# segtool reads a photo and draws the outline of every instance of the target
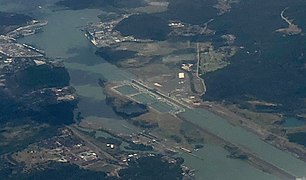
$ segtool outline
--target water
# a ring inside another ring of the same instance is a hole
[[[296,158],[292,155],[276,148],[268,144],[261,140],[255,135],[251,133],[240,127],[232,126],[225,120],[203,109],[199,110],[188,110],[182,114],[183,116],[190,121],[197,124],[199,127],[204,128],[228,141],[242,146],[249,149],[253,152],[259,157],[273,164],[278,167],[299,177],[306,176],[306,163]]]
[[[294,142],[304,146],[305,148],[306,146],[306,132],[298,132],[294,133],[290,134],[289,133],[288,138],[290,142]]]
[[[103,100],[104,96],[98,93],[99,89],[97,77],[104,77],[110,80],[123,80],[133,78],[134,76],[107,63],[100,58],[94,55],[94,49],[85,38],[79,27],[84,25],[89,22],[99,20],[95,17],[102,12],[98,10],[81,10],[75,11],[44,12],[49,23],[44,29],[44,32],[36,35],[24,38],[19,42],[26,42],[42,48],[46,51],[47,56],[55,58],[58,57],[69,59],[64,62],[70,73],[72,84],[76,84],[76,88],[81,97],[78,111],[80,111],[86,120],[103,122],[104,126],[130,131],[122,127],[123,121],[118,117],[112,113],[111,109],[105,107],[97,108],[96,103]],[[268,160],[275,161],[291,171],[299,175],[306,175],[306,165],[288,154],[280,151],[261,141],[254,135],[240,128],[232,126],[222,119],[204,110],[192,110],[183,114],[187,118],[201,127],[206,128],[229,140],[239,144],[242,143],[256,152]],[[227,152],[220,147],[210,145],[206,145],[203,150],[198,151],[197,155],[203,157],[204,160],[196,159],[188,154],[182,155],[186,160],[186,164],[192,168],[196,168],[198,179],[265,179],[269,180],[277,178],[256,169],[243,161],[226,158]],[[108,115],[105,118],[104,114]]]
[[[153,97],[147,94],[143,93],[140,94],[138,94],[131,97],[137,101],[140,101],[145,104],[151,104],[156,102],[157,100]]]
[[[116,89],[116,90],[123,94],[128,95],[134,94],[140,92],[132,86],[128,85],[123,85],[125,86],[121,86],[117,88]]]
[[[306,125],[306,121],[304,120],[296,119],[298,118],[288,117],[290,118],[285,118],[283,123],[281,125],[284,127],[289,127],[287,128],[293,127],[297,127],[301,126]]]
[[[98,10],[64,11],[60,11],[53,13],[47,10],[40,10],[45,14],[47,19],[49,22],[47,26],[43,29],[44,32],[21,39],[20,42],[30,44],[44,49],[47,57],[66,59],[65,66],[67,67],[71,77],[71,82],[74,86],[81,97],[78,111],[81,111],[83,117],[90,116],[107,115],[107,117],[111,117],[119,119],[112,111],[111,108],[103,103],[105,97],[102,93],[102,89],[98,84],[98,79],[104,77],[110,80],[121,80],[127,77],[133,77],[132,75],[127,73],[116,70],[116,67],[106,62],[94,54],[95,49],[88,41],[85,37],[83,32],[80,31],[80,27],[85,25],[89,22],[98,21],[97,15],[98,15],[102,12]],[[120,72],[114,74],[115,71]]]
[[[264,179],[271,180],[278,178],[265,174],[258,170],[252,169],[248,163],[247,165],[244,161],[227,158],[224,158],[224,154],[228,154],[228,152],[219,146],[208,144],[203,148],[194,153],[195,154],[203,158],[203,160],[193,157],[188,154],[184,153],[180,155],[185,159],[185,164],[191,164],[195,168],[196,172],[195,177],[200,180],[204,179],[213,180],[227,180],[231,179],[236,180],[266,180]]]

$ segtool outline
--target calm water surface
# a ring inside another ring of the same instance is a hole
[[[287,117],[289,118],[285,118],[283,123],[282,124],[283,127],[288,127],[286,128],[294,127],[298,127],[306,125],[306,121],[304,120],[299,119],[292,117]]]
[[[123,120],[114,114],[110,107],[106,106],[104,102],[105,98],[98,84],[98,77],[104,77],[110,80],[121,80],[133,78],[133,75],[117,68],[94,55],[95,48],[91,45],[85,37],[83,32],[80,31],[80,27],[85,25],[89,22],[93,22],[98,21],[97,15],[101,14],[101,11],[97,10],[63,11],[53,12],[41,8],[39,13],[44,14],[44,18],[48,20],[49,24],[44,28],[44,32],[39,34],[21,39],[20,42],[25,42],[41,48],[45,50],[48,57],[55,58],[61,58],[65,59],[65,64],[70,73],[72,85],[76,88],[78,93],[81,97],[78,111],[86,118],[95,121],[102,121],[107,126],[115,128],[122,127]],[[203,160],[195,158],[187,154],[180,154],[186,159],[186,164],[192,168],[196,169],[196,175],[197,179],[225,179],[229,180],[242,179],[259,180],[257,179],[270,180],[276,178],[254,168],[244,161],[230,159],[226,157],[227,153],[223,148],[213,145],[207,144],[203,149],[196,152],[197,155],[203,158]],[[230,140],[240,141],[239,139],[241,128],[234,129],[227,123],[221,119],[205,111],[201,111],[196,113],[192,111],[184,113],[189,119],[205,129],[207,127],[215,133],[225,128],[229,128],[228,130],[218,134],[230,136]],[[247,141],[249,137],[254,140],[254,136],[246,132],[247,136],[241,141]],[[262,145],[255,140],[252,146]],[[275,151],[266,151],[265,148],[263,151],[269,153]]]

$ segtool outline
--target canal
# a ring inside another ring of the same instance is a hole
[[[124,121],[114,113],[110,107],[105,104],[105,98],[98,84],[98,78],[104,77],[111,81],[123,80],[135,78],[135,76],[108,63],[94,54],[95,49],[84,36],[84,32],[80,31],[80,28],[90,22],[94,22],[98,21],[97,15],[101,14],[101,10],[85,10],[71,11],[69,10],[52,12],[47,6],[37,10],[37,14],[42,18],[48,20],[49,24],[44,28],[42,33],[20,39],[20,43],[27,43],[43,49],[48,57],[52,58],[63,59],[70,73],[72,86],[75,87],[80,97],[80,102],[78,111],[86,118],[103,121],[107,119],[106,124],[111,124],[113,128],[122,128],[121,125]],[[241,145],[249,149],[263,159],[268,161],[281,168],[297,176],[306,176],[306,164],[288,153],[281,151],[262,141],[255,135],[239,127],[235,127],[231,125],[225,120],[205,110],[193,109],[187,111],[182,114],[187,120],[235,144]],[[187,154],[181,154],[185,159],[187,165],[196,170],[196,175],[197,179],[263,179],[271,180],[276,178],[253,167],[246,162],[227,158],[228,153],[222,147],[210,144],[205,144],[205,147],[194,153],[204,159],[197,159]]]

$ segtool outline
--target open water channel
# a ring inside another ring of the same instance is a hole
[[[103,12],[99,10],[57,11],[53,12],[45,6],[34,12],[39,18],[48,20],[49,24],[44,28],[42,33],[41,33],[18,40],[21,42],[30,44],[45,50],[47,56],[51,58],[59,58],[65,60],[65,64],[69,71],[72,85],[76,88],[80,98],[79,110],[86,119],[91,119],[97,121],[102,121],[107,127],[128,130],[122,127],[122,124],[128,124],[114,113],[110,107],[105,104],[105,98],[100,87],[98,85],[98,78],[104,77],[111,81],[114,80],[124,80],[134,78],[133,75],[110,64],[94,54],[95,49],[84,36],[84,32],[80,31],[80,28],[90,22],[94,22],[98,21],[97,15]],[[239,127],[235,127],[231,125],[223,119],[205,110],[187,110],[183,115],[190,121],[231,142],[242,145],[250,149],[260,157],[276,165],[297,176],[306,176],[306,164],[288,153],[281,151],[262,141],[256,136]],[[204,148],[194,153],[202,158],[202,160],[184,153],[180,154],[184,158],[187,165],[196,170],[196,178],[201,180],[204,179],[244,179],[253,180],[264,179],[271,180],[277,178],[261,171],[253,167],[244,161],[227,158],[228,152],[221,147],[209,144],[205,144]],[[6,9],[1,6],[0,9]],[[13,5],[9,4],[10,8]]]

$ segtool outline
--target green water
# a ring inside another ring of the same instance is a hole
[[[221,147],[214,145],[208,144],[203,148],[194,153],[195,155],[200,156],[203,160],[189,155],[188,153],[183,153],[179,155],[184,158],[186,163],[192,165],[196,171],[195,175],[196,179],[203,180],[201,179],[216,180],[230,180],[228,179],[237,180],[276,180],[277,178],[266,174],[258,170],[250,168],[250,165],[243,161],[228,158],[224,158],[224,155],[228,155],[228,152]]]
[[[67,59],[65,63],[70,72],[78,70],[84,75],[89,74],[95,74],[95,79],[98,76],[104,77],[110,80],[126,80],[134,77],[133,75],[117,68],[94,55],[94,49],[79,29],[80,26],[84,26],[86,23],[99,20],[95,17],[102,12],[98,10],[81,10],[75,11],[44,12],[45,17],[49,22],[42,33],[22,39],[21,42],[26,42],[42,48],[46,51],[47,56],[55,58],[56,57]],[[247,132],[241,128],[232,126],[224,120],[206,111],[198,110],[191,110],[183,114],[189,120],[208,130],[236,143],[245,145],[268,160],[274,162],[278,165],[297,175],[302,175],[306,176],[306,164],[300,161],[288,154],[280,151],[261,141],[253,134]],[[265,179],[269,180],[277,178],[256,169],[245,162],[238,160],[234,160],[226,158],[227,152],[223,148],[210,145],[206,145],[203,150],[198,151],[197,155],[203,157],[203,160],[196,159],[189,155],[184,155],[187,165],[197,170],[197,178],[200,179],[255,179]],[[78,111],[84,114],[86,119],[103,122],[108,127],[119,130],[130,131],[122,126],[123,121],[112,112],[111,108],[101,106],[101,108],[94,107],[96,102],[103,101],[103,96],[99,95],[98,90],[98,84],[94,78],[90,81],[80,82],[81,77],[75,73],[71,73],[71,83],[78,82],[77,91],[82,97],[80,103]],[[107,117],[103,116],[107,113]]]
[[[240,145],[249,149],[253,152],[259,157],[290,173],[296,176],[301,177],[306,176],[306,163],[296,158],[292,155],[286,152],[280,150],[268,144],[261,140],[255,135],[251,133],[240,127],[233,126],[223,119],[203,109],[199,110],[188,110],[182,114],[185,118],[201,127],[213,132],[220,137],[232,143]]]
[[[305,120],[301,120],[296,118],[292,118],[293,117],[289,118],[285,118],[284,120],[284,124],[283,122],[282,125],[284,127],[290,127],[288,128],[293,127],[297,127],[301,126],[306,125],[306,121]]]
[[[123,85],[125,86],[121,86],[117,88],[116,89],[116,90],[123,94],[127,95],[131,95],[140,92],[132,86],[130,85]]]
[[[151,106],[158,111],[163,113],[170,112],[172,110],[174,111],[175,110],[174,107],[173,107],[168,104],[164,102],[156,102],[150,105]]]
[[[145,104],[151,104],[156,102],[157,100],[153,97],[147,94],[143,93],[140,94],[138,94],[131,97],[137,101],[140,101],[144,103]]]

